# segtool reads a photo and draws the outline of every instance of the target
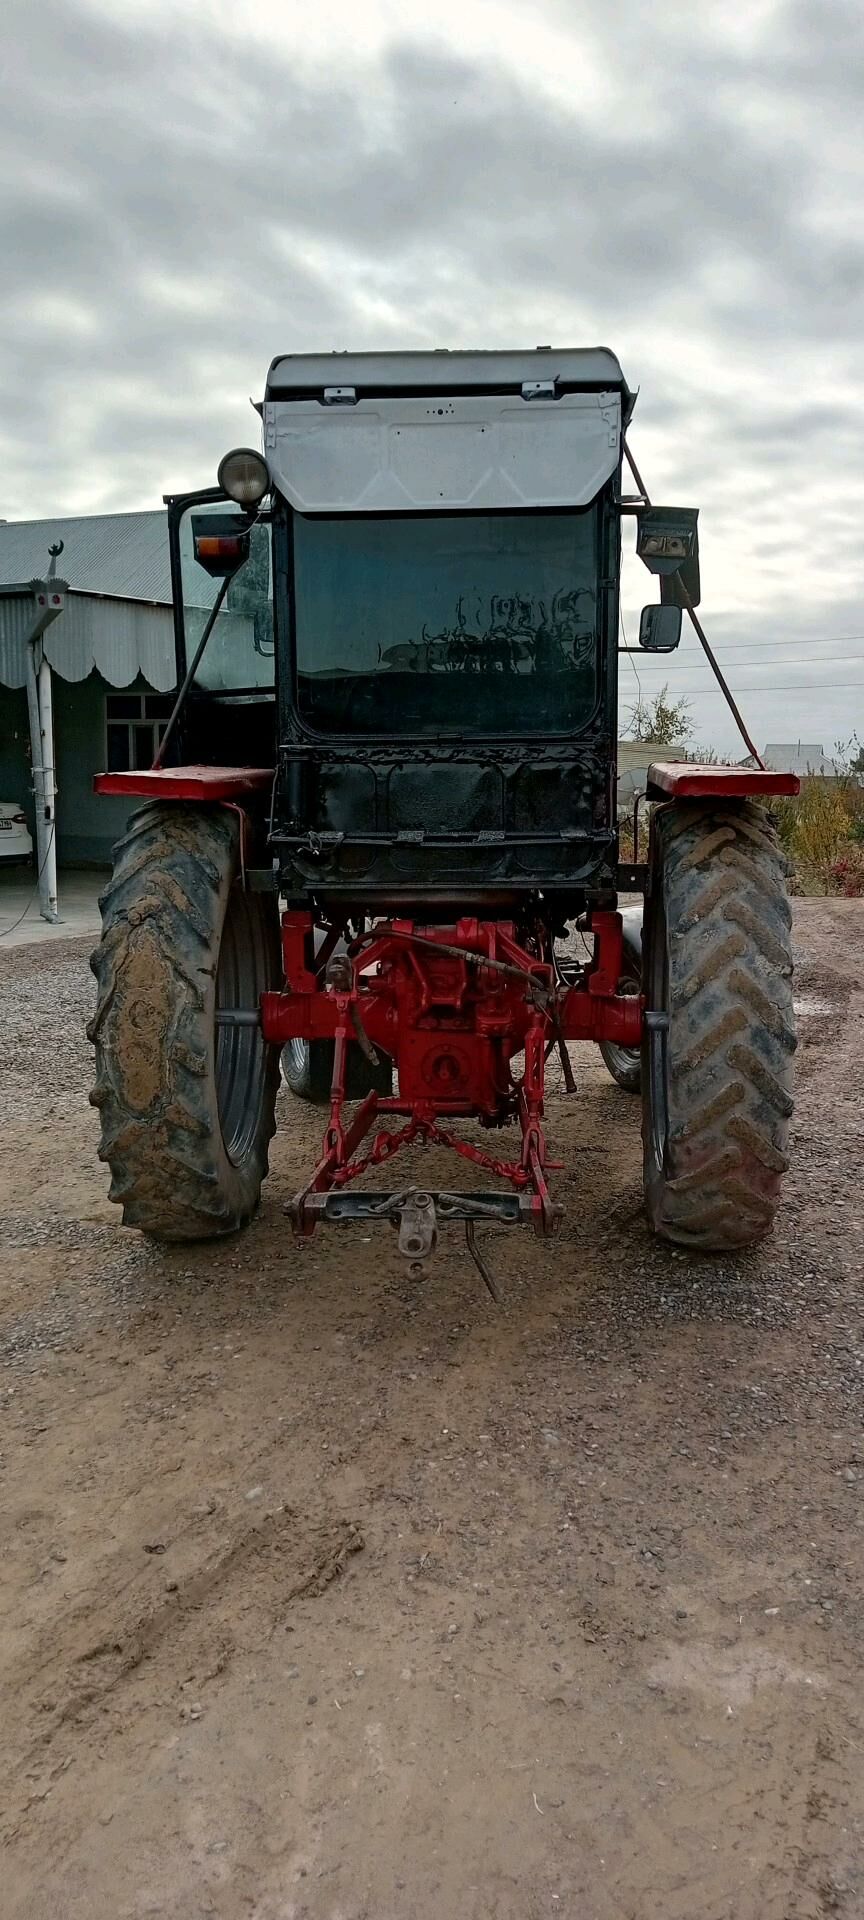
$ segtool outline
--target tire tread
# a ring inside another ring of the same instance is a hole
[[[213,995],[222,925],[238,856],[239,821],[226,809],[153,804],[137,813],[115,848],[115,870],[99,901],[103,916],[102,938],[90,961],[98,983],[97,1006],[87,1031],[96,1048],[96,1078],[90,1097],[102,1120],[99,1155],[111,1171],[110,1197],[122,1206],[124,1222],[166,1242],[200,1239],[237,1231],[253,1213],[268,1166],[268,1149],[274,1130],[279,1055],[268,1049],[261,1114],[250,1150],[237,1165],[227,1157],[215,1108]],[[142,1009],[148,1027],[142,1041],[149,1085],[135,1083],[129,1066],[141,1033]],[[277,947],[275,914],[271,926],[260,906],[270,968],[275,984]],[[141,1002],[142,979],[148,990]]]
[[[708,801],[670,805],[654,816],[655,858],[652,886],[662,888],[668,956],[668,1127],[663,1167],[657,1166],[646,1092],[643,1124],[646,1200],[652,1225],[661,1236],[681,1245],[715,1251],[737,1250],[763,1237],[773,1224],[788,1159],[789,1122],[793,1110],[792,1057],[796,1045],[792,999],[791,916],[785,886],[785,863],[769,816],[756,805],[729,806]]]

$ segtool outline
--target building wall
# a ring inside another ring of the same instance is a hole
[[[112,796],[95,795],[92,790],[92,776],[105,767],[105,694],[116,691],[95,671],[81,682],[66,682],[56,673],[52,676],[57,777],[57,845],[59,866],[112,865],[112,846],[123,833],[129,814],[138,803]],[[123,691],[149,690],[148,683],[140,677]]]
[[[111,868],[113,843],[121,836],[133,805],[121,798],[93,794],[92,777],[105,766],[105,695],[115,691],[96,671],[80,682],[66,682],[55,672],[52,676],[57,789],[57,855],[59,867],[91,866]],[[25,690],[1,686],[0,691],[0,799],[20,801],[35,843],[35,822],[28,710]],[[150,691],[149,683],[139,677],[128,690]]]

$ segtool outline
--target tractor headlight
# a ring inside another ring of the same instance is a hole
[[[244,508],[255,508],[271,488],[271,481],[268,466],[262,455],[254,450],[239,448],[231,451],[224,456],[218,467],[218,483],[225,493]]]

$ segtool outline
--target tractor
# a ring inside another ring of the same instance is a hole
[[[137,800],[104,895],[93,1023],[101,1149],[125,1223],[167,1243],[236,1233],[259,1206],[280,1085],[327,1110],[319,1157],[286,1209],[299,1237],[327,1224],[390,1223],[413,1270],[421,1272],[442,1227],[458,1222],[484,1279],[492,1285],[474,1230],[494,1222],[554,1234],[559,1219],[544,1123],[544,1079],[553,1054],[574,1090],[568,1042],[595,1042],[623,1093],[641,1098],[645,1205],[652,1230],[680,1247],[731,1253],[770,1231],[787,1162],[793,1047],[790,922],[783,860],[767,806],[797,782],[756,765],[653,764],[647,777],[647,857],[619,860],[616,776],[620,561],[625,525],[661,594],[640,616],[640,647],[671,652],[699,601],[697,512],[651,505],[626,442],[634,398],[609,350],[291,354],[272,362],[261,406],[261,451],[238,447],[221,460],[216,487],[167,498],[178,692],[152,767],[97,774],[95,790]],[[389,1163],[411,1146],[448,1148],[467,1170],[449,1189],[394,1182]]]

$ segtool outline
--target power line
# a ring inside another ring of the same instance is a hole
[[[768,682],[761,685],[750,685],[744,689],[731,689],[744,697],[786,691],[791,691],[813,695],[852,690],[864,690],[864,680],[857,682],[835,682],[826,688],[815,682],[778,683]],[[675,681],[670,683],[670,690],[676,694],[703,693],[707,690],[703,683],[692,684],[684,686]]]
[[[828,663],[824,660],[811,662],[794,659],[785,661],[776,659],[767,662],[740,660],[735,663],[735,671],[771,672],[781,670],[784,664],[799,668],[802,673],[807,672],[812,664],[814,670],[818,671]],[[688,658],[682,661],[679,656],[677,672],[708,670],[698,658]],[[649,655],[646,664],[664,668],[669,673],[669,655]],[[863,664],[864,654],[841,657],[843,664]],[[824,678],[811,683],[820,686],[839,684],[830,678]]]
[[[746,641],[719,643],[719,650],[724,654],[732,652],[747,652],[757,656],[778,652],[784,654],[794,648],[811,648],[812,643],[806,639],[765,643]],[[844,651],[832,655],[820,654],[821,660],[828,661],[835,659],[857,659],[862,657]],[[629,647],[630,652],[644,654],[645,649]]]
[[[846,647],[864,642],[864,633],[846,636],[821,635],[793,637],[782,639],[758,639],[717,641],[724,651],[737,650],[764,651],[785,650],[791,647],[819,647],[831,645]],[[844,652],[840,657],[848,657]]]
[[[759,660],[736,660],[733,670],[770,672],[782,669],[784,664],[798,667],[803,673],[811,667],[818,672],[830,664],[840,663],[844,665],[864,663],[863,655],[833,656],[812,661],[784,656],[763,662]],[[679,657],[676,671],[710,671],[700,658]],[[662,668],[669,659],[668,655],[649,655],[646,661],[642,655],[643,663]],[[819,685],[834,684],[830,678],[813,683]],[[720,654],[721,663],[726,654]]]

